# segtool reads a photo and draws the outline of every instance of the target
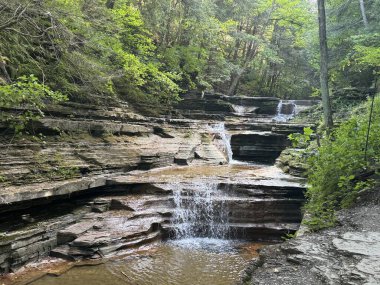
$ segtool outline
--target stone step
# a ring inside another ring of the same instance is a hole
[[[177,154],[175,155],[174,159],[174,163],[178,164],[179,165],[188,165],[193,161],[195,157],[195,153],[196,149],[198,146],[198,144],[194,145],[190,144],[191,145],[180,146],[180,147]]]
[[[225,238],[242,239],[261,241],[259,240],[271,241],[269,240],[277,241],[281,240],[286,234],[293,233],[299,229],[299,223],[273,222],[257,222],[255,223],[241,223],[213,224],[214,229],[218,229],[218,227],[221,229],[226,230],[225,234]],[[200,227],[199,232],[200,234],[205,233],[212,231],[209,224],[205,224],[199,223],[199,225],[195,225]],[[173,236],[175,232],[174,225],[170,225],[165,227],[168,236]],[[180,224],[176,227],[186,227],[186,224]],[[193,232],[198,232],[195,228]]]
[[[262,133],[247,133],[232,135],[231,140],[231,146],[233,153],[233,158],[239,160],[245,161],[266,162],[274,162],[278,158],[280,154],[290,143],[286,135],[280,134],[270,133],[264,132]]]
[[[266,198],[246,197],[226,196],[212,195],[211,202],[209,197],[196,197],[197,201],[203,201],[215,203],[223,203],[232,204],[230,203],[239,204],[259,204],[263,203],[278,204],[292,204],[301,203],[305,202],[303,198]],[[194,196],[181,196],[181,200],[185,202],[190,202],[190,203],[194,201]],[[169,201],[174,201],[175,197],[171,197]]]

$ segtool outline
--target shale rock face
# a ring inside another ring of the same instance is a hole
[[[273,163],[279,156],[284,149],[290,144],[286,135],[281,134],[271,133],[243,133],[241,134],[233,135],[231,139],[231,146],[233,153],[233,157],[238,160],[247,161],[268,162]]]
[[[73,260],[111,256],[124,250],[167,237],[173,236],[173,213],[175,206],[171,183],[179,177],[162,173],[159,177],[169,177],[170,181],[156,180],[150,170],[162,167],[189,166],[198,176],[210,179],[203,171],[202,166],[227,165],[227,145],[230,137],[234,157],[242,160],[272,162],[287,144],[286,135],[296,130],[302,129],[302,125],[284,124],[275,124],[271,121],[278,104],[278,98],[238,98],[206,93],[203,98],[188,96],[180,106],[181,118],[148,118],[135,114],[125,106],[102,107],[69,103],[58,106],[51,106],[45,111],[46,117],[37,122],[33,122],[29,127],[42,141],[32,137],[14,140],[11,135],[1,136],[0,147],[0,274],[16,270],[28,263],[48,255]],[[213,180],[222,195],[211,202],[219,207],[222,199],[228,210],[228,236],[256,240],[279,240],[284,234],[296,231],[302,216],[300,210],[303,200],[303,188],[300,181],[290,182],[286,180],[273,184],[270,177],[256,177],[255,168],[244,181],[238,181],[240,168],[232,174],[223,172]],[[222,128],[212,130],[212,126],[228,119]],[[190,118],[215,119],[220,121],[194,120]],[[0,131],[6,134],[6,126],[0,126]],[[19,110],[1,110],[8,112],[14,112]],[[179,181],[186,180],[186,174]]]
[[[225,157],[214,144],[213,140],[218,138],[211,137],[207,129],[208,123],[189,120],[152,118],[145,118],[117,108],[110,108],[103,110],[94,105],[92,110],[89,106],[75,105],[75,110],[70,114],[70,108],[65,106],[55,106],[45,112],[54,116],[42,118],[39,122],[34,122],[31,128],[35,133],[45,135],[44,142],[39,142],[34,139],[17,141],[12,140],[12,136],[4,137],[0,145],[0,167],[1,179],[0,185],[20,185],[40,183],[53,180],[63,180],[107,173],[123,172],[136,169],[149,169],[159,167],[168,166],[174,163],[185,165],[195,159],[195,149],[202,153],[202,162],[213,164],[223,164],[227,162]],[[13,191],[1,191],[0,195],[3,193],[7,195]]]
[[[239,114],[239,107],[244,107],[246,111],[249,107],[249,112],[246,113],[251,117],[254,116],[265,116],[270,117],[276,114],[278,103],[279,105],[279,99],[272,97],[244,97],[228,96],[220,94],[206,93],[202,95],[198,94],[189,94],[184,97],[182,102],[177,107],[181,114],[187,118],[198,119],[214,119],[223,121],[226,116],[232,116],[236,115],[240,116],[244,116],[244,114]]]
[[[165,238],[176,237],[176,225],[174,218],[178,212],[185,211],[199,193],[204,193],[212,183],[215,191],[202,197],[207,198],[212,209],[207,215],[211,215],[211,219],[220,222],[217,218],[224,212],[226,218],[220,226],[225,229],[224,238],[240,238],[258,241],[279,241],[283,235],[297,231],[302,217],[300,208],[303,202],[303,188],[300,184],[301,180],[279,175],[278,169],[274,168],[267,173],[267,166],[262,169],[248,167],[210,166],[204,169],[196,165],[187,168],[181,167],[147,171],[138,170],[129,173],[99,178],[97,183],[79,183],[67,188],[61,187],[61,199],[57,198],[58,193],[53,192],[50,199],[46,198],[49,192],[39,189],[40,197],[33,200],[19,201],[6,207],[3,204],[0,222],[0,250],[1,254],[0,267],[1,273],[14,271],[26,264],[48,255],[72,261],[112,256],[129,249]],[[200,219],[196,224],[195,233],[210,226],[207,220]],[[175,202],[175,192],[182,188],[180,195],[183,202],[180,209]],[[236,173],[231,181],[224,175]],[[270,181],[271,175],[277,178],[276,182]],[[193,182],[196,177],[204,179]],[[203,208],[205,202],[198,204]],[[80,190],[79,186],[86,187]],[[71,193],[70,197],[64,194]]]
[[[109,193],[107,182],[109,177],[122,174],[138,169],[144,170],[178,164],[185,165],[192,163],[216,165],[228,163],[224,153],[217,148],[219,138],[208,132],[208,123],[185,119],[148,118],[137,115],[126,108],[90,106],[66,104],[62,106],[51,106],[45,112],[47,116],[29,127],[38,135],[43,135],[43,142],[29,137],[15,141],[10,134],[1,137],[0,146],[0,273],[16,270],[25,264],[47,255],[58,246],[55,255],[75,258],[103,256],[122,248],[126,248],[161,237],[160,225],[165,219],[165,211],[138,215],[131,221],[131,212],[137,213],[141,210],[124,205],[122,201],[109,197],[103,201],[93,200],[101,193]],[[117,218],[106,216],[118,209],[130,214]],[[115,227],[124,224],[125,228],[107,228],[112,223]],[[93,197],[81,202],[83,195],[89,195]],[[126,186],[121,193],[129,193],[130,187]],[[54,207],[55,203],[59,203],[59,212]],[[157,193],[157,189],[149,187],[150,191]],[[3,126],[2,132],[6,134],[6,130]],[[106,221],[102,225],[99,221]]]
[[[339,212],[339,220],[340,226],[317,233],[308,233],[282,244],[265,248],[261,253],[260,259],[254,262],[243,279],[241,284],[365,284],[380,284],[380,227],[378,221],[380,217],[379,203],[380,195],[378,189],[373,193],[367,194],[355,208]]]

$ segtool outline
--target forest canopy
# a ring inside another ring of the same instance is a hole
[[[13,83],[20,77],[34,74],[41,83],[68,96],[70,100],[82,102],[104,102],[108,100],[121,99],[136,104],[150,104],[168,107],[179,100],[179,95],[191,91],[215,91],[230,95],[261,96],[274,96],[287,99],[306,98],[313,93],[318,95],[318,71],[319,65],[317,9],[315,1],[293,0],[236,0],[134,0],[35,0],[0,0],[0,84],[5,85]],[[327,12],[328,40],[330,52],[331,88],[351,87],[370,88],[378,75],[380,62],[380,18],[379,14],[380,0],[332,0],[328,2]]]

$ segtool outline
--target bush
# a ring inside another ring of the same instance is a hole
[[[0,117],[0,121],[8,122],[14,128],[16,133],[22,131],[30,120],[35,120],[44,116],[42,109],[44,108],[46,103],[55,103],[67,100],[66,96],[59,92],[52,91],[50,88],[43,84],[39,83],[38,79],[33,75],[28,76],[22,76],[14,83],[6,85],[0,85],[0,107],[5,108],[21,108],[18,113],[1,113]]]
[[[177,74],[164,69],[157,55],[152,36],[146,28],[139,11],[134,5],[133,1],[125,0],[117,1],[95,0],[88,1],[66,0],[56,0],[36,1],[20,0],[14,1],[0,0],[1,16],[10,26],[5,28],[0,28],[0,66],[0,84],[15,81],[18,77],[33,74],[54,90],[59,90],[68,95],[71,101],[83,103],[98,104],[104,104],[139,95],[139,100],[151,102],[158,107],[168,107],[179,99],[180,90],[176,82]],[[127,87],[121,90],[119,85]]]
[[[310,141],[311,141],[311,137],[314,133],[314,129],[313,131],[310,127],[305,127],[303,131],[305,132],[303,134],[299,133],[294,133],[289,135],[288,137],[291,142],[292,142],[292,146],[295,148],[300,147],[298,148],[303,148],[307,147]]]
[[[380,160],[380,98],[378,95],[375,99],[373,116],[368,145],[367,160],[365,158],[365,150],[370,106],[370,102],[366,102],[356,109],[350,119],[343,123],[329,136],[321,140],[321,145],[315,155],[310,158],[308,162],[309,166],[308,179],[309,186],[307,193],[308,202],[304,208],[311,214],[306,223],[313,229],[318,229],[330,226],[334,224],[334,212],[336,210],[350,206],[356,198],[359,192],[369,187],[371,183],[371,180],[362,181],[363,173],[367,173],[371,170],[378,168]]]

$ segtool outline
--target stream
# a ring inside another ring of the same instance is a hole
[[[246,265],[248,261],[256,255],[256,250],[261,245],[245,242],[216,239],[198,238],[190,238],[165,242],[152,246],[145,252],[138,254],[132,254],[127,257],[97,266],[83,266],[72,269],[58,277],[52,277],[46,276],[32,283],[35,285],[64,285],[68,284],[73,285],[92,284],[96,285],[111,284],[119,285],[123,284],[134,285],[176,285],[180,284],[187,285],[228,285],[233,284],[239,280],[239,275]]]
[[[155,170],[148,172],[133,171],[128,178],[130,183],[137,183],[141,181],[164,185],[167,189],[172,189],[173,214],[170,226],[172,236],[168,239],[140,247],[138,251],[132,251],[121,257],[107,261],[103,264],[93,266],[87,265],[77,266],[57,276],[46,275],[30,284],[37,285],[72,285],[91,284],[166,285],[232,285],[240,280],[241,273],[246,267],[249,261],[258,255],[258,249],[269,242],[252,241],[249,225],[255,221],[247,216],[256,211],[250,209],[248,214],[245,209],[251,203],[257,203],[257,211],[264,213],[269,217],[271,213],[264,209],[260,198],[250,198],[244,195],[244,185],[256,185],[271,187],[284,186],[293,187],[299,182],[281,173],[276,167],[250,164],[240,164],[236,162],[232,165],[167,168]],[[226,185],[238,185],[242,188],[237,191]],[[271,198],[266,202],[275,203],[276,199]],[[174,179],[181,182],[173,183]],[[240,227],[248,226],[245,230]],[[240,224],[243,220],[246,224]],[[252,234],[257,235],[256,231]]]
[[[79,199],[69,197],[67,201],[59,202],[44,211],[37,208],[29,211],[33,214],[33,223],[45,223],[48,228],[57,223],[68,223],[59,232],[45,264],[50,264],[50,257],[54,261],[66,259],[67,268],[61,271],[53,267],[26,284],[41,285],[79,284],[178,285],[232,285],[239,281],[242,273],[252,259],[258,256],[258,251],[263,245],[280,242],[285,235],[297,231],[302,217],[301,208],[304,201],[302,179],[286,175],[278,168],[262,159],[260,164],[254,162],[249,154],[256,150],[255,157],[266,158],[268,153],[274,157],[283,149],[282,140],[277,147],[277,138],[283,139],[283,135],[273,135],[270,130],[240,130],[232,143],[234,133],[227,130],[224,122],[209,124],[203,137],[213,142],[229,163],[222,165],[205,164],[208,148],[191,155],[197,158],[186,166],[171,166],[146,170],[136,170],[107,178],[107,187]],[[286,121],[296,114],[293,102],[281,102],[277,109],[276,121]],[[236,105],[236,111],[242,116],[248,115],[254,109],[243,109]],[[46,216],[46,212],[50,213],[62,208],[63,212],[54,217]],[[244,145],[252,140],[251,137],[260,140],[257,145]],[[284,106],[292,108],[288,115],[283,114]],[[268,147],[266,140],[275,141],[274,146]],[[40,262],[28,268],[39,268]],[[244,162],[235,158],[248,157]],[[101,262],[92,263],[93,259]]]

